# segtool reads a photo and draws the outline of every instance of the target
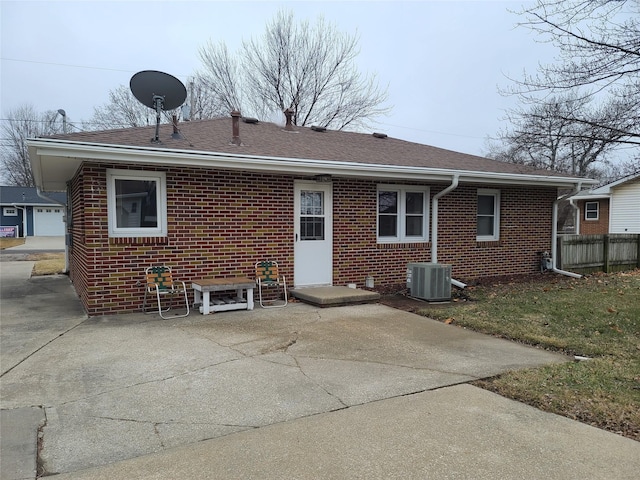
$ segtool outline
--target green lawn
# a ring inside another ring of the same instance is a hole
[[[453,303],[448,307],[426,307],[420,314],[452,323],[459,326],[588,359],[540,368],[506,373],[496,378],[477,382],[479,386],[548,411],[556,413],[615,432],[640,441],[640,269],[632,272],[612,274],[596,274],[578,279],[554,275],[541,276],[528,283],[520,281],[468,288],[464,293],[469,297]]]

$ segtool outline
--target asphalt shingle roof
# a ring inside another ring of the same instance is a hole
[[[287,131],[284,126],[271,123],[259,122],[255,124],[240,122],[240,146],[232,144],[232,117],[201,120],[180,123],[179,128],[182,138],[172,138],[173,126],[166,124],[160,125],[159,143],[152,143],[151,139],[155,136],[155,126],[103,131],[84,132],[48,137],[97,144],[158,148],[169,150],[213,152],[266,157],[374,164],[514,174],[560,175],[556,172],[542,171],[523,166],[388,137],[378,138],[371,134],[328,130],[320,132],[308,127],[294,127],[294,131]]]
[[[0,204],[5,205],[10,205],[14,204],[21,205],[54,205],[55,203],[50,202],[38,196],[36,188],[32,187],[6,186],[0,186]],[[46,194],[48,197],[61,203],[66,205],[66,193],[52,192]]]

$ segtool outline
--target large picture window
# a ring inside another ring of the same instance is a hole
[[[378,241],[382,243],[405,242],[423,242],[428,240],[428,211],[429,191],[427,187],[390,185],[379,185],[378,190],[378,218],[377,233]]]
[[[494,241],[499,239],[499,234],[500,218],[499,214],[500,210],[500,193],[498,190],[482,189],[478,189],[477,196],[477,241]]]
[[[108,217],[109,235],[113,237],[158,236],[167,236],[166,205],[166,178],[164,172],[151,172],[127,170],[107,170],[107,177]]]

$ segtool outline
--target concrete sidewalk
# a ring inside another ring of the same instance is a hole
[[[0,265],[2,310],[0,399],[2,406],[2,479],[35,478],[36,451],[33,440],[41,427],[42,446],[40,461],[44,474],[60,473],[58,479],[127,478],[337,478],[488,478],[636,478],[640,463],[639,443],[505,399],[464,383],[508,370],[566,361],[565,357],[447,325],[381,305],[365,305],[323,309],[299,303],[280,309],[227,312],[206,316],[194,313],[184,319],[162,320],[156,315],[134,314],[87,319],[66,276],[29,278],[30,262],[4,262]],[[21,451],[22,466],[8,473],[5,458],[12,458]]]
[[[9,253],[16,253],[26,251],[44,251],[57,252],[65,250],[65,236],[30,236],[25,238],[25,243],[17,246],[5,249],[4,252]]]

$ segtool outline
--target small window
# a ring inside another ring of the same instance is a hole
[[[12,207],[4,207],[3,210],[3,215],[6,216],[18,216],[18,213],[16,208]]]
[[[477,241],[494,241],[499,239],[499,223],[500,201],[500,193],[498,190],[478,189],[477,198]]]
[[[378,241],[382,243],[405,242],[424,242],[428,240],[428,208],[429,192],[428,187],[391,185],[379,185],[378,190],[378,220],[377,231]]]
[[[307,191],[303,190],[300,194],[301,209],[300,214],[300,233],[302,241],[325,240],[325,204],[324,193],[321,191]]]
[[[592,202],[585,202],[585,220],[592,221],[597,221],[599,218],[599,202],[596,201]]]
[[[107,177],[108,217],[109,235],[113,237],[162,236],[167,236],[166,193],[166,178],[164,172],[151,172],[128,170],[107,170]]]

